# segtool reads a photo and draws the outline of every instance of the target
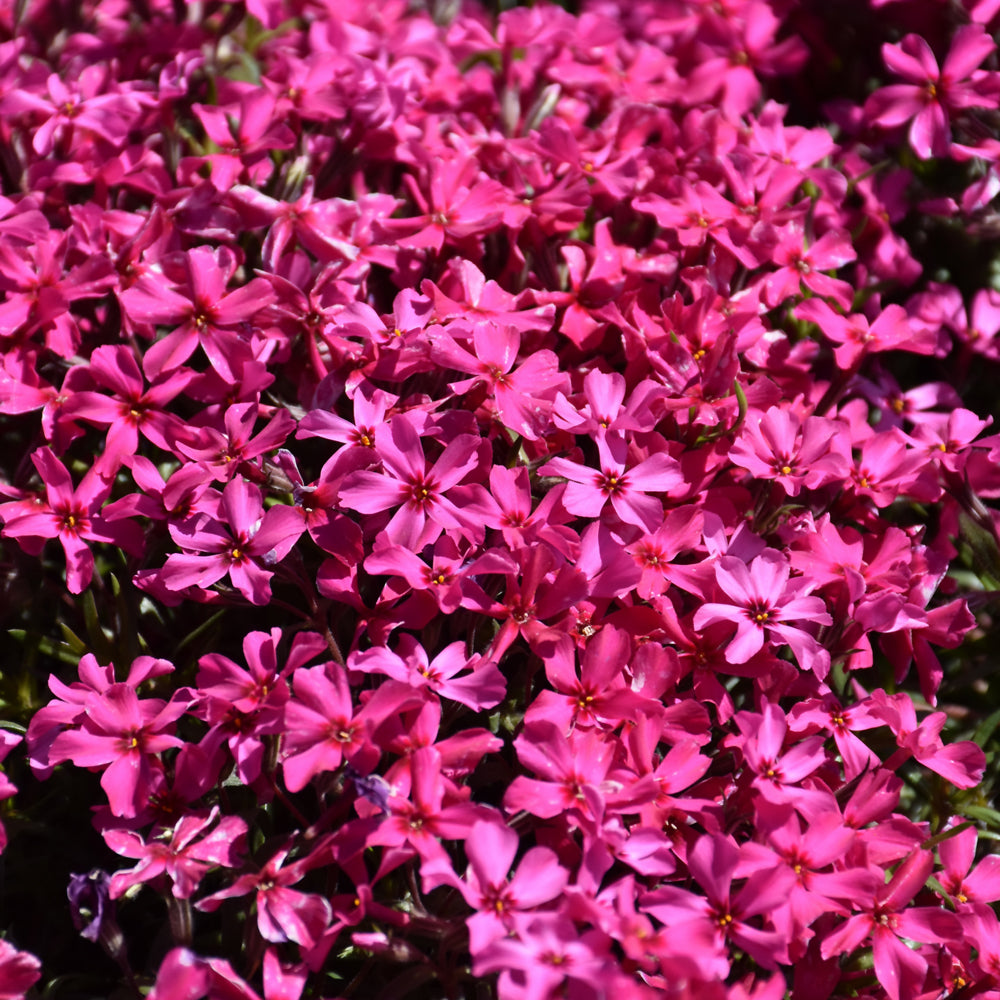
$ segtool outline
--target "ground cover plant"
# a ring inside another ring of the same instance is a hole
[[[1,998],[403,998],[795,1000],[1000,997],[1000,812],[996,811],[1000,441],[992,425],[1000,361],[1000,72],[998,0],[597,0],[579,5],[341,0],[24,2],[0,4],[0,587]]]

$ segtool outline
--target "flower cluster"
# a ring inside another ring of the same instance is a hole
[[[843,5],[876,39],[851,54],[830,52],[823,13],[795,0],[592,0],[579,15],[547,3],[492,12],[473,3],[337,0],[85,2],[74,8],[41,0],[0,12],[0,409],[11,426],[0,493],[3,557],[56,586],[87,639],[62,622],[73,673],[53,669],[26,722],[31,775],[93,771],[92,817],[108,870],[72,883],[74,917],[85,884],[93,932],[132,987],[158,1000],[492,995],[501,1000],[863,998],[1000,997],[1000,872],[975,829],[999,821],[980,792],[991,728],[954,738],[955,649],[974,640],[1000,582],[1000,445],[974,389],[1000,359],[1000,297],[987,281],[935,264],[916,213],[986,254],[997,233],[1000,3],[860,0]],[[0,997],[21,995],[42,973],[34,957],[0,941]],[[153,898],[167,902],[162,933],[148,950],[128,947],[129,919]]]

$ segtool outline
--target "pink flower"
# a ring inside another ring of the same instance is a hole
[[[145,390],[141,373],[133,353],[123,345],[98,347],[92,352],[87,374],[100,388],[112,390],[111,397],[96,391],[79,390],[71,396],[63,408],[63,412],[107,428],[105,448],[97,464],[108,476],[113,475],[125,460],[136,453],[140,433],[159,448],[169,452],[183,425],[182,421],[167,409],[167,405],[181,393],[195,375],[189,370],[181,369],[157,380]]]
[[[200,900],[195,906],[200,910],[213,913],[225,900],[253,893],[255,897],[257,927],[264,940],[276,943],[291,941],[305,948],[313,947],[332,919],[332,906],[324,896],[289,888],[302,880],[308,871],[327,860],[323,843],[314,846],[312,851],[289,864],[284,864],[293,850],[291,844],[280,847],[258,871],[239,876],[232,884]]]
[[[478,493],[469,494],[469,502],[454,501],[446,495],[480,467],[482,441],[478,435],[459,434],[449,440],[438,458],[432,464],[427,461],[413,414],[407,413],[391,418],[386,432],[379,435],[375,447],[385,472],[360,471],[352,473],[339,491],[342,505],[367,515],[398,507],[385,529],[387,537],[396,544],[409,546],[417,551],[436,539],[443,529],[456,530],[474,540],[483,536],[483,522],[477,519]]]
[[[242,326],[275,299],[270,282],[257,277],[227,294],[226,287],[237,268],[237,258],[229,248],[213,249],[200,245],[184,254],[163,273],[148,272],[122,294],[122,305],[133,322],[175,326],[173,330],[144,353],[143,368],[149,378],[178,369],[200,345],[214,368],[228,381],[236,381],[241,366],[252,359],[250,344],[240,333]]]
[[[0,1000],[23,1000],[33,985],[41,976],[41,964],[35,956],[27,952],[19,951],[6,940],[0,940]]]
[[[732,603],[709,602],[700,606],[693,617],[697,629],[723,621],[736,621],[736,633],[724,652],[729,663],[743,664],[763,648],[765,641],[777,640],[789,644],[803,668],[813,670],[820,678],[824,677],[829,666],[829,656],[812,635],[798,627],[800,623],[813,622],[822,625],[832,625],[832,620],[821,598],[808,596],[812,587],[807,579],[789,580],[790,564],[779,552],[767,549],[748,564],[733,556],[722,556],[716,564],[716,579],[719,587]]]
[[[750,955],[765,968],[776,968],[779,963],[787,961],[787,941],[782,933],[756,925],[755,917],[769,916],[788,904],[788,894],[795,880],[795,875],[774,856],[774,865],[757,862],[750,866],[732,838],[718,834],[705,834],[697,839],[688,853],[687,862],[691,875],[705,895],[697,895],[678,886],[664,886],[641,897],[640,907],[670,928],[681,926],[685,934],[692,934],[698,952],[694,956],[708,974],[724,976],[729,970],[723,947],[727,940]],[[750,874],[738,890],[733,887],[733,881]]]
[[[449,783],[443,778],[441,753],[435,747],[421,747],[411,754],[409,762],[409,781],[407,789],[389,797],[388,814],[367,839],[367,844],[395,848],[410,847],[418,853],[428,874],[450,866],[447,854],[438,838],[466,840],[477,821],[495,818],[492,808],[464,801],[444,802],[449,797]]]
[[[104,501],[111,492],[112,483],[95,464],[75,489],[69,473],[48,446],[34,452],[32,460],[45,486],[45,500],[38,499],[28,510],[21,506],[11,509],[10,505],[0,505],[0,517],[4,517],[3,536],[28,540],[58,538],[65,552],[67,561],[66,580],[70,593],[79,594],[90,584],[94,566],[94,557],[86,541],[98,541],[114,544],[129,552],[136,553],[141,550],[141,536],[137,525],[126,521],[107,522],[99,513]]]
[[[796,497],[802,487],[813,489],[837,481],[847,474],[850,466],[849,460],[838,445],[844,430],[836,423],[817,416],[807,416],[803,422],[791,409],[773,406],[761,416],[749,415],[740,436],[729,450],[729,460],[751,472],[756,478],[772,480],[780,485],[787,495]]]
[[[84,705],[84,714],[78,725],[56,736],[48,755],[48,762],[71,761],[75,766],[103,770],[101,781],[114,816],[133,817],[144,807],[162,776],[163,767],[159,755],[166,749],[183,746],[183,741],[172,734],[175,722],[187,709],[190,701],[184,688],[169,702],[154,698],[140,700],[134,688],[129,683],[114,683],[104,691],[89,696]]]
[[[287,411],[279,410],[259,433],[253,434],[260,412],[260,406],[254,402],[233,404],[226,409],[223,418],[224,431],[212,426],[192,427],[188,425],[185,435],[180,435],[175,445],[176,451],[207,466],[217,480],[228,481],[239,471],[246,472],[241,463],[250,463],[255,459],[254,467],[259,468],[261,456],[282,446],[295,427],[295,422]]]
[[[843,315],[836,312],[822,299],[809,299],[796,306],[795,312],[798,317],[816,323],[824,335],[838,345],[833,352],[838,365],[844,371],[855,370],[867,354],[896,350],[904,350],[919,354],[929,355],[934,353],[938,344],[938,336],[934,331],[917,328],[908,321],[905,311],[899,305],[887,305],[872,322],[862,313]]]
[[[928,851],[916,849],[904,860],[887,883],[878,886],[862,905],[864,911],[850,917],[822,939],[821,953],[824,958],[849,954],[870,939],[873,949],[875,970],[880,984],[893,1000],[914,1000],[922,991],[928,963],[920,954],[909,947],[903,939],[928,943],[943,943],[960,938],[962,927],[955,915],[942,909],[909,905],[924,885],[933,868],[933,858]]]
[[[529,440],[539,440],[547,428],[550,402],[556,390],[565,387],[568,378],[560,371],[557,356],[548,350],[534,351],[516,367],[522,337],[516,327],[482,322],[474,324],[472,336],[475,354],[470,353],[453,339],[452,331],[464,325],[460,322],[435,332],[431,341],[431,357],[446,367],[474,374],[474,378],[451,383],[451,388],[457,393],[467,393],[478,384],[484,384],[493,400],[497,418],[507,427]]]
[[[386,719],[422,705],[426,696],[407,684],[392,680],[381,683],[359,709],[355,707],[346,670],[333,662],[320,666],[296,669],[292,678],[293,695],[285,705],[281,747],[282,770],[287,788],[293,792],[301,791],[314,776],[325,771],[336,771],[346,760],[359,772],[368,773],[377,763],[382,750],[374,741],[375,732]]]
[[[659,496],[648,496],[649,493],[662,494],[682,484],[684,479],[677,461],[664,452],[656,452],[639,462],[631,462],[626,440],[620,435],[601,434],[596,438],[600,467],[598,471],[563,458],[553,458],[540,470],[542,474],[559,476],[569,480],[562,503],[570,513],[589,518],[598,517],[609,502],[621,521],[638,526],[648,533],[656,532],[663,519],[663,505]]]
[[[770,308],[779,305],[790,296],[800,294],[802,284],[818,296],[828,297],[843,309],[851,308],[853,289],[849,282],[828,276],[825,271],[838,269],[856,258],[856,254],[846,233],[829,231],[807,247],[803,232],[797,226],[790,226],[781,235],[780,241],[772,252],[777,269],[770,272],[765,281],[765,298]]]
[[[478,821],[473,826],[465,845],[469,864],[465,879],[450,878],[446,880],[461,892],[467,903],[479,911],[467,921],[473,958],[492,941],[508,935],[511,914],[531,910],[558,897],[568,882],[568,872],[559,864],[556,853],[547,847],[533,847],[523,856],[514,875],[510,875],[519,848],[519,839],[515,831],[498,821]]]
[[[506,188],[494,180],[480,176],[480,167],[475,158],[453,155],[430,158],[423,171],[423,188],[410,172],[404,175],[404,181],[422,214],[411,218],[383,220],[381,225],[402,246],[440,251],[446,240],[461,241],[471,236],[480,236],[499,228],[503,217],[503,210],[510,198]]]
[[[219,502],[217,516],[204,511],[177,525],[170,524],[171,535],[184,552],[171,554],[156,576],[168,590],[177,590],[190,586],[208,587],[227,576],[249,602],[264,605],[270,598],[271,567],[287,555],[305,528],[301,515],[294,508],[280,505],[264,510],[260,490],[240,478],[235,478],[226,485]]]
[[[975,858],[978,835],[975,826],[969,826],[954,835],[942,840],[938,847],[943,870],[937,874],[938,881],[960,910],[970,909],[980,904],[996,902],[1000,897],[1000,857],[994,854],[988,854],[976,865]]]
[[[119,898],[132,886],[151,881],[165,874],[170,878],[172,891],[177,898],[186,899],[193,895],[205,874],[213,867],[235,868],[239,863],[239,857],[246,849],[247,823],[238,816],[225,816],[216,824],[219,817],[219,807],[215,807],[206,815],[186,814],[180,818],[172,830],[156,829],[147,841],[137,832],[125,829],[104,831],[104,838],[109,847],[119,855],[139,859],[134,869],[117,871],[111,878],[111,898]]]
[[[430,660],[424,648],[412,637],[405,635],[400,639],[399,654],[384,647],[378,647],[350,655],[349,666],[352,670],[381,673],[417,688],[426,687],[440,696],[458,702],[476,710],[493,707],[503,699],[506,689],[505,681],[496,663],[475,654],[471,658],[466,654],[464,641],[457,641],[443,648],[434,659]]]
[[[928,43],[918,35],[909,34],[897,45],[883,44],[883,57],[888,68],[909,82],[884,87],[876,91],[865,104],[865,116],[874,124],[890,129],[910,121],[909,138],[911,147],[921,159],[948,155],[951,140],[949,121],[954,112],[970,107],[993,106],[996,91],[995,74],[976,69],[995,48],[995,44],[979,24],[962,26],[956,33],[946,59],[940,67]]]

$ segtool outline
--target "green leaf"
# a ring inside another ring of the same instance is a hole
[[[972,736],[972,740],[981,748],[985,748],[985,746],[1000,724],[1000,708],[985,718],[979,725]]]
[[[963,813],[972,819],[981,821],[1000,831],[1000,811],[989,807],[983,806],[968,805],[963,807]]]

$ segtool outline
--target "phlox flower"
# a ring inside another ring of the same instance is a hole
[[[145,273],[121,295],[123,309],[132,322],[174,326],[173,330],[145,351],[142,367],[149,378],[172,372],[185,363],[200,345],[214,368],[229,382],[238,382],[237,374],[241,366],[253,358],[249,343],[241,335],[242,326],[275,299],[271,284],[263,278],[255,278],[227,294],[226,287],[237,268],[237,257],[227,248],[214,249],[199,245],[170,263],[170,268]]]
[[[32,137],[32,147],[39,156],[49,155],[57,145],[64,154],[81,144],[80,137],[99,138],[110,147],[117,147],[125,139],[131,120],[135,119],[141,104],[148,100],[148,96],[137,92],[101,92],[109,83],[107,71],[99,65],[90,65],[77,79],[75,87],[68,85],[55,72],[47,78],[45,96],[25,89],[14,90],[3,98],[3,111],[9,115],[27,115],[38,123]]]
[[[628,444],[621,435],[599,434],[596,440],[600,465],[600,472],[564,458],[553,458],[540,469],[542,475],[558,476],[569,480],[562,502],[568,512],[587,518],[597,518],[609,502],[620,519],[651,534],[659,528],[663,518],[662,499],[648,494],[663,494],[685,482],[679,463],[665,452],[656,452],[638,462],[630,461]]]
[[[86,706],[92,697],[102,695],[116,683],[114,664],[100,665],[93,653],[87,653],[81,659],[77,667],[79,679],[67,685],[53,673],[48,676],[48,687],[56,697],[33,714],[27,733],[28,758],[34,774],[43,779],[51,774],[53,762],[49,762],[49,752],[55,738],[66,729],[81,724],[85,716]],[[169,661],[141,655],[131,665],[125,681],[136,689],[145,681],[173,671],[174,667]]]
[[[817,727],[833,736],[844,770],[845,779],[850,782],[877,764],[879,759],[869,747],[857,736],[856,732],[878,727],[882,723],[863,703],[843,705],[831,694],[819,699],[809,699],[793,705],[788,714],[789,730],[810,733]]]
[[[976,865],[975,860],[978,832],[974,826],[970,826],[941,841],[938,850],[943,870],[937,873],[938,881],[961,911],[974,908],[981,904],[996,902],[1000,897],[1000,855],[988,854]],[[954,820],[951,825],[955,826],[960,820]]]
[[[580,932],[571,920],[560,914],[517,914],[513,919],[516,930],[515,935],[495,939],[474,956],[473,971],[477,977],[499,972],[501,995],[512,1000],[541,1000],[554,995],[557,988],[568,980],[566,997],[580,998],[607,995],[601,985],[609,974],[608,947],[610,942],[606,934],[596,929]]]
[[[803,421],[789,408],[773,406],[761,415],[749,415],[740,436],[729,450],[729,460],[751,472],[757,478],[775,481],[790,496],[796,496],[802,487],[814,489],[841,479],[850,467],[849,459],[838,446],[844,432],[835,422],[816,416],[807,416]]]
[[[836,809],[820,810],[811,815],[807,827],[796,814],[780,809],[765,808],[759,812],[758,825],[764,829],[767,843],[797,877],[789,892],[789,905],[776,913],[777,920],[786,922],[784,930],[790,941],[790,956],[794,962],[800,959],[815,932],[808,928],[823,914],[836,913],[847,917],[850,911],[844,904],[869,895],[879,886],[881,873],[873,868],[850,865],[847,859],[856,835]]]
[[[616,745],[606,735],[595,729],[575,730],[567,736],[563,729],[548,720],[537,720],[528,725],[515,741],[518,758],[527,769],[540,777],[532,778],[522,775],[514,779],[504,795],[504,808],[510,813],[523,810],[546,820],[572,810],[588,825],[601,820],[607,810],[615,810],[638,799],[651,798],[655,793],[655,783],[616,766]]]
[[[281,764],[286,786],[292,792],[301,791],[315,775],[327,771],[336,771],[345,761],[364,774],[377,764],[381,749],[374,741],[375,731],[390,717],[423,705],[425,696],[416,689],[399,681],[391,680],[381,683],[359,709],[355,707],[346,670],[336,663],[330,662],[316,667],[296,669],[292,677],[292,696],[284,706],[281,752]]]
[[[333,410],[312,409],[299,421],[296,432],[296,438],[319,437],[369,449],[374,448],[376,433],[386,422],[387,415],[399,401],[399,397],[374,387],[366,380],[355,386],[351,399],[353,406],[353,421],[340,417]]]
[[[225,411],[221,427],[187,425],[184,434],[178,435],[175,444],[175,451],[200,463],[208,469],[216,480],[227,482],[241,470],[241,463],[260,462],[261,456],[280,447],[295,428],[295,421],[287,411],[281,410],[274,414],[265,427],[254,435],[254,428],[260,415],[260,407],[255,401],[230,405]]]
[[[145,389],[141,371],[133,353],[123,345],[106,345],[96,348],[91,354],[87,375],[99,388],[110,390],[111,396],[95,390],[81,390],[74,393],[63,407],[63,413],[108,428],[104,450],[97,463],[108,475],[113,475],[125,460],[136,453],[140,433],[159,448],[170,451],[183,426],[182,420],[167,410],[167,405],[182,392],[195,375],[189,369],[181,369],[156,380]]]
[[[827,757],[824,748],[825,738],[818,734],[800,739],[791,746],[785,747],[788,725],[784,712],[776,705],[767,702],[760,713],[742,711],[735,714],[734,720],[741,733],[726,738],[726,745],[737,746],[741,749],[748,767],[755,775],[752,786],[762,798],[772,805],[791,804],[801,809],[822,800],[825,793],[802,786],[801,782],[826,763]]]
[[[834,356],[840,369],[847,371],[855,371],[867,354],[898,350],[903,350],[922,355],[931,355],[938,349],[938,332],[910,323],[903,308],[893,303],[885,307],[872,321],[862,313],[841,314],[833,310],[824,300],[816,298],[799,303],[794,310],[797,317],[815,323],[826,337],[835,343]]]
[[[981,782],[986,763],[984,751],[970,739],[944,746],[940,734],[947,717],[944,712],[932,712],[918,723],[914,701],[905,693],[888,695],[880,689],[871,695],[870,707],[873,714],[889,726],[897,740],[900,749],[883,765],[891,771],[911,755],[922,765],[939,774],[958,788],[971,788]]]
[[[19,951],[6,940],[0,940],[0,1000],[23,1000],[31,988],[41,976],[41,964],[35,956],[27,952]]]
[[[187,689],[181,689],[169,703],[157,698],[140,699],[131,683],[113,683],[104,691],[90,695],[85,701],[83,715],[78,724],[56,736],[48,753],[48,763],[71,761],[75,766],[102,770],[101,782],[114,815],[127,818],[133,817],[144,807],[162,774],[162,765],[159,756],[166,749],[183,746],[183,741],[172,734],[175,721],[188,709],[190,702]]]
[[[269,228],[261,252],[263,262],[269,269],[273,269],[291,240],[295,240],[323,263],[356,259],[358,252],[357,248],[332,234],[336,231],[334,220],[339,204],[335,202],[317,200],[313,198],[314,178],[308,177],[302,194],[295,202],[281,201],[270,197],[254,187],[238,184],[230,188],[229,195],[249,216],[248,229],[267,224]]]
[[[877,885],[871,894],[854,902],[863,911],[850,917],[823,937],[820,948],[823,958],[849,954],[870,940],[873,949],[875,970],[879,983],[892,1000],[914,1000],[921,993],[928,967],[927,959],[907,945],[905,939],[925,943],[946,943],[962,936],[962,926],[954,914],[935,907],[910,905],[933,870],[933,858],[929,851],[916,849],[902,862],[888,882]]]
[[[407,787],[389,796],[388,813],[379,825],[367,838],[367,846],[378,845],[394,849],[409,848],[418,853],[423,863],[423,870],[428,877],[450,865],[447,854],[439,839],[466,840],[477,821],[495,819],[493,808],[465,801],[445,801],[455,798],[442,774],[442,760],[440,752],[434,747],[425,746],[415,750],[410,756]]]
[[[482,439],[477,435],[461,433],[451,438],[438,458],[432,464],[427,460],[414,418],[410,413],[394,416],[376,442],[375,450],[383,465],[384,472],[358,471],[348,476],[339,492],[342,506],[368,515],[397,507],[384,531],[389,540],[417,551],[436,539],[443,530],[456,530],[474,540],[482,536],[483,522],[478,519],[482,503],[478,492],[462,493],[458,502],[446,495],[480,467]]]
[[[459,155],[439,156],[430,159],[422,173],[423,187],[410,172],[403,179],[421,214],[411,218],[382,220],[381,225],[400,246],[440,251],[446,240],[460,242],[470,237],[480,236],[499,228],[503,217],[503,209],[511,199],[507,189],[497,181],[481,176],[481,167],[475,158]]]
[[[568,730],[574,726],[604,728],[635,717],[636,712],[658,707],[658,703],[632,690],[626,680],[624,672],[631,657],[631,645],[625,631],[607,624],[598,634],[589,640],[583,654],[578,676],[576,661],[576,646],[568,635],[557,633],[551,642],[538,643],[538,651],[543,661],[547,679],[554,689],[541,691],[525,713],[525,724],[545,719]]]
[[[533,306],[522,308],[529,293],[516,296],[504,290],[496,280],[488,280],[483,272],[471,260],[458,258],[450,261],[447,272],[439,285],[428,279],[421,283],[421,293],[430,299],[436,321],[444,324],[444,330],[459,329],[464,336],[482,324],[495,336],[509,328],[514,328],[518,346],[522,335],[531,331],[546,331],[550,328],[554,312],[553,305]],[[437,332],[434,327],[428,327],[429,334]],[[551,352],[545,351],[545,356],[551,359]],[[477,371],[460,367],[459,370]],[[509,340],[505,338],[505,348]]]
[[[545,432],[549,423],[550,401],[556,390],[565,387],[568,378],[559,369],[558,359],[553,352],[546,350],[535,351],[517,365],[522,336],[516,327],[479,321],[473,325],[472,344],[475,353],[471,353],[454,340],[454,332],[464,324],[460,322],[439,329],[431,337],[431,355],[434,360],[447,367],[473,374],[473,378],[450,383],[450,387],[457,393],[469,393],[478,383],[486,386],[492,399],[497,418],[507,427],[529,440],[538,440]]]
[[[417,688],[426,687],[440,696],[466,705],[477,711],[497,705],[504,698],[506,683],[496,663],[477,654],[469,658],[463,640],[445,646],[432,661],[422,646],[410,636],[405,635],[400,638],[398,654],[385,647],[377,647],[350,655],[348,665],[351,670],[381,673]]]
[[[947,156],[950,146],[950,119],[956,111],[971,107],[993,106],[996,92],[995,74],[978,71],[978,67],[995,48],[994,42],[980,25],[969,24],[955,32],[948,54],[940,67],[927,41],[915,33],[905,36],[899,45],[883,44],[882,52],[887,68],[908,82],[883,87],[870,96],[864,107],[866,119],[888,129],[910,122],[908,137],[913,151],[922,159]]]
[[[931,501],[941,495],[933,469],[929,467],[926,454],[910,445],[911,440],[895,427],[888,430],[873,433],[862,443],[851,474],[846,481],[857,495],[868,498],[878,508],[888,507],[903,493],[919,501]]]
[[[484,610],[490,606],[491,600],[476,581],[475,576],[493,573],[512,573],[516,566],[501,549],[488,549],[475,558],[467,559],[451,536],[443,536],[435,542],[430,564],[404,546],[394,545],[379,546],[363,563],[367,572],[395,577],[401,584],[389,583],[383,592],[382,601],[390,600],[410,589],[424,599],[420,604],[420,613],[429,616],[439,610],[448,615],[460,607]]]
[[[328,854],[325,843],[321,842],[308,854],[286,864],[292,851],[292,845],[287,844],[279,848],[258,871],[241,875],[228,886],[198,901],[195,905],[198,910],[213,912],[227,899],[235,898],[254,893],[257,927],[264,940],[275,943],[292,941],[304,948],[312,948],[332,919],[332,906],[324,896],[291,888],[313,868],[327,861]]]
[[[66,581],[70,593],[79,594],[91,583],[94,566],[94,556],[86,542],[95,541],[110,543],[134,554],[141,550],[141,535],[137,525],[127,521],[105,521],[100,511],[112,488],[112,483],[96,465],[91,467],[74,489],[70,473],[47,446],[32,453],[32,461],[43,480],[45,499],[38,498],[27,510],[22,506],[0,505],[0,518],[4,519],[2,535],[32,542],[37,539],[58,538],[67,558]]]
[[[272,151],[292,148],[295,143],[295,134],[286,122],[275,118],[276,98],[265,88],[257,87],[243,93],[237,105],[222,106],[195,103],[192,108],[209,138],[221,151],[202,157],[190,157],[180,165],[182,175],[193,175],[204,162],[209,165],[211,182],[219,191],[229,191],[245,174],[254,184],[262,184],[273,170]]]
[[[155,828],[147,840],[136,831],[125,829],[105,830],[103,836],[108,846],[120,856],[139,859],[134,869],[117,871],[111,878],[110,891],[112,898],[120,898],[131,886],[151,881],[162,875],[170,877],[172,893],[179,899],[189,899],[197,889],[202,877],[213,867],[235,868],[246,848],[247,823],[237,815],[220,817],[217,805],[205,815],[190,813],[183,815],[172,829]]]
[[[487,821],[482,820],[475,823],[465,844],[465,850],[469,863],[464,880],[443,869],[440,880],[458,889],[466,900],[477,912],[466,921],[470,937],[470,949],[474,958],[491,942],[508,934],[513,914],[532,910],[559,897],[568,882],[569,874],[559,863],[556,853],[548,847],[538,846],[528,850],[518,864],[516,872],[511,876],[520,842],[517,832],[497,820]]]
[[[21,742],[22,737],[7,730],[0,730],[0,761],[6,758],[12,749]],[[0,773],[0,801],[7,799],[14,795],[18,789],[5,774]],[[3,824],[0,824],[0,854],[7,847],[7,834]]]
[[[179,590],[189,586],[208,587],[227,576],[250,603],[264,605],[270,598],[270,568],[287,555],[305,527],[301,515],[292,507],[279,505],[264,511],[260,490],[239,477],[226,484],[218,504],[217,515],[203,510],[180,524],[169,526],[171,535],[184,552],[170,554],[163,568],[157,571],[157,577],[168,590]]]
[[[762,649],[766,641],[787,643],[803,668],[812,670],[822,679],[829,668],[829,656],[812,635],[798,626],[802,623],[833,624],[822,598],[808,596],[812,586],[808,579],[789,579],[790,564],[782,554],[774,550],[765,550],[748,564],[733,556],[722,556],[716,564],[716,581],[721,590],[732,602],[708,602],[698,608],[694,616],[694,626],[699,629],[722,621],[736,621],[736,632],[725,651],[727,661],[734,664],[744,663]]]
[[[730,966],[724,949],[727,942],[748,953],[764,968],[772,969],[787,961],[787,939],[783,933],[757,926],[753,918],[770,916],[788,904],[788,893],[795,881],[795,874],[774,855],[772,864],[766,865],[759,858],[750,863],[748,853],[740,849],[730,837],[717,833],[700,836],[687,853],[687,865],[692,877],[705,895],[697,895],[678,886],[662,886],[640,898],[640,908],[670,928],[683,927],[685,933],[692,932],[701,946],[694,958],[709,976],[726,975]],[[746,877],[741,888],[734,888],[733,883]]]
[[[577,533],[563,523],[571,518],[559,502],[566,487],[559,485],[549,490],[536,505],[533,499],[528,469],[522,466],[511,469],[495,464],[490,470],[489,483],[490,492],[500,509],[500,529],[507,547],[512,550],[549,547],[568,556],[577,550],[579,541]]]
[[[829,231],[807,247],[803,232],[796,226],[790,226],[781,235],[780,241],[772,252],[776,269],[768,273],[764,283],[765,298],[770,308],[779,305],[790,296],[800,294],[802,284],[817,296],[828,297],[845,310],[850,307],[853,297],[853,288],[848,282],[828,275],[825,271],[836,270],[856,259],[856,254],[846,233]]]

